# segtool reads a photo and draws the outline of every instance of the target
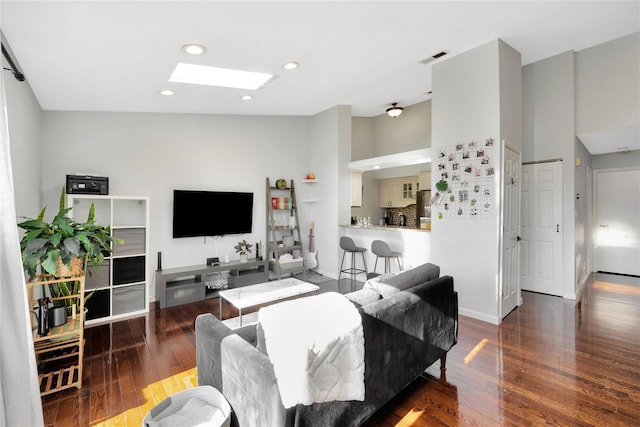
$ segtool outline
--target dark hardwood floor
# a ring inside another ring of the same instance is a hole
[[[577,302],[523,291],[524,304],[512,312],[499,327],[460,315],[458,344],[449,352],[446,375],[442,377],[436,363],[370,419],[365,426],[450,426],[463,425],[492,426],[531,426],[548,425],[571,426],[625,426],[640,425],[640,279],[608,275],[595,275]],[[218,316],[218,303],[216,299],[162,310],[153,307],[147,316],[86,329],[86,347],[82,389],[60,392],[43,398],[45,424],[58,426],[115,425],[139,426],[147,411],[167,396],[196,385],[194,319],[199,313],[210,312]],[[321,284],[334,290],[337,282],[333,281]],[[225,311],[224,317],[236,314]]]

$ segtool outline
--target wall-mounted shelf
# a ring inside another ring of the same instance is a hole
[[[319,199],[315,198],[304,198],[300,200],[300,201],[304,203],[315,203],[319,201]],[[305,179],[300,182],[311,184],[317,183],[319,181],[316,179]]]

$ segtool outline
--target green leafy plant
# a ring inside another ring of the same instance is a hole
[[[238,244],[234,246],[235,251],[240,254],[243,255],[249,253],[251,253],[251,250],[252,244],[247,243],[244,239],[242,241],[238,242]]]
[[[441,192],[446,192],[448,188],[448,184],[446,180],[440,180],[435,185],[437,190]]]
[[[81,268],[86,268],[91,264],[94,268],[103,263],[105,254],[112,254],[112,243],[123,244],[122,240],[111,236],[110,226],[102,226],[95,223],[95,206],[91,204],[86,222],[78,222],[67,216],[71,208],[66,208],[65,187],[61,192],[58,212],[50,223],[45,221],[46,206],[41,210],[36,218],[28,218],[17,225],[26,231],[20,243],[21,247],[23,265],[30,278],[35,278],[39,273],[56,275],[61,264],[72,270],[72,260],[80,258]],[[50,285],[51,296],[66,296],[77,293],[79,284],[76,279],[68,282]],[[91,270],[87,269],[90,275]],[[69,304],[74,302],[70,300]]]

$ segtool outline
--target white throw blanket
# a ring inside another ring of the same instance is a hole
[[[337,400],[364,400],[364,339],[361,317],[356,307],[341,294],[331,292],[305,298],[296,299],[260,309],[259,320],[264,332],[266,348],[274,368],[283,405],[287,408],[300,404],[309,405],[315,402],[325,402]]]

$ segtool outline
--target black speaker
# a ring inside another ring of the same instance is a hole
[[[162,257],[161,252],[158,252],[157,255],[157,271],[162,271]]]

